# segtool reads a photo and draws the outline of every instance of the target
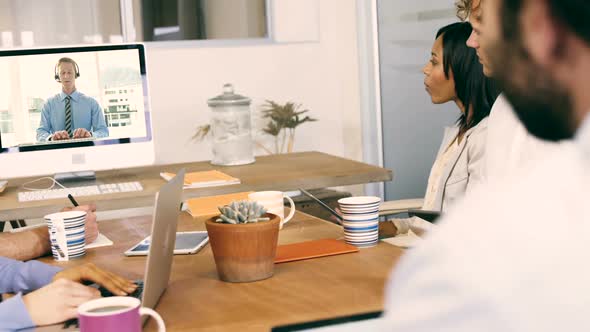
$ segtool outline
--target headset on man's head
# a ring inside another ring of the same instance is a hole
[[[57,82],[61,82],[60,78],[59,77],[59,65],[62,63],[73,63],[75,68],[75,78],[79,78],[80,76],[80,72],[79,68],[77,64],[74,60],[70,58],[65,57],[60,59],[59,60],[56,64],[54,70],[54,78]]]

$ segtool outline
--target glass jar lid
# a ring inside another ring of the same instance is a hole
[[[234,89],[232,84],[224,84],[223,89],[223,94],[210,99],[209,98],[207,102],[210,107],[214,107],[230,105],[250,105],[251,99],[247,97],[240,95],[234,93]]]

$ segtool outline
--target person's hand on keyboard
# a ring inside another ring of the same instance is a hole
[[[95,241],[98,236],[99,232],[97,221],[96,212],[96,204],[90,204],[88,205],[82,205],[73,208],[69,207],[64,208],[61,210],[62,212],[67,211],[86,211],[87,213],[85,224],[85,241],[87,245]]]
[[[63,130],[64,131],[58,131],[54,133],[53,134],[50,139],[51,140],[53,141],[64,140],[70,139],[70,137],[67,131]]]
[[[108,271],[102,269],[91,263],[87,263],[72,268],[60,271],[54,276],[53,280],[66,279],[77,282],[93,282],[104,287],[114,294],[120,296],[126,296],[136,290],[137,286],[133,281],[124,278]]]
[[[73,133],[73,138],[87,138],[92,136],[92,135],[87,129],[83,128],[77,128]]]
[[[100,293],[97,290],[66,279],[60,279],[34,291],[27,294],[22,297],[23,302],[32,321],[36,326],[58,323],[77,316],[77,307],[83,303],[100,297]]]

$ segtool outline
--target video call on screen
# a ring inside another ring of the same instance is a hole
[[[81,52],[8,56],[0,57],[0,98],[0,130],[1,148],[24,147],[51,143],[56,144],[67,141],[48,142],[40,138],[40,128],[44,128],[42,121],[42,111],[62,90],[62,84],[55,79],[56,65],[61,57],[71,58],[77,63],[80,75],[75,81],[76,91],[84,95],[86,101],[95,100],[101,112],[97,114],[104,119],[102,130],[89,139],[95,140],[146,137],[146,116],[144,108],[144,93],[140,67],[139,52],[136,48],[122,50],[104,50],[92,52]],[[96,129],[86,124],[80,125],[88,119],[74,117],[74,126],[87,126],[89,131]],[[75,111],[77,106],[76,102],[71,102]],[[62,112],[66,112],[62,109],[55,112]]]

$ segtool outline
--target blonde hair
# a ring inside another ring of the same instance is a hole
[[[457,0],[455,3],[457,13],[457,17],[463,21],[467,20],[471,11],[472,7],[473,0]]]
[[[467,20],[472,14],[476,14],[475,19],[481,20],[481,6],[484,0],[456,0],[455,4],[457,12],[457,17],[463,21]],[[475,2],[476,6],[473,6]]]
[[[69,63],[73,65],[75,67],[77,67],[77,63],[72,59],[68,57],[63,57],[59,59],[57,65],[55,66],[59,67],[62,63]]]

